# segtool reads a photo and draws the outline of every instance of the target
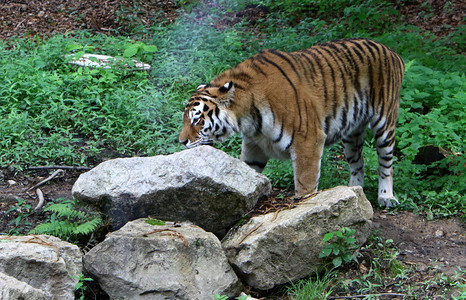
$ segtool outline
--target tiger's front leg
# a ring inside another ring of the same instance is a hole
[[[291,158],[293,163],[295,188],[295,193],[297,197],[303,197],[317,192],[320,174],[321,160],[325,143],[325,132],[319,132],[311,135],[308,131],[308,136],[297,133],[294,138],[293,143],[290,149]]]
[[[240,159],[258,172],[262,172],[268,162],[269,158],[257,144],[252,140],[247,137],[243,137],[242,144],[242,148],[241,155]]]

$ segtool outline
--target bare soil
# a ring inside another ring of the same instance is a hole
[[[7,40],[13,36],[46,37],[60,33],[67,33],[77,29],[85,29],[106,34],[122,34],[139,25],[147,26],[154,22],[173,22],[179,15],[177,0],[142,1],[82,0],[61,1],[57,0],[30,0],[0,1],[0,39]],[[374,227],[383,240],[392,239],[399,252],[397,259],[411,269],[409,283],[417,287],[421,296],[425,299],[441,299],[442,286],[430,285],[426,287],[425,282],[433,282],[444,274],[453,276],[458,266],[466,271],[466,224],[459,218],[427,220],[425,216],[409,212],[397,212],[375,209]],[[53,170],[18,172],[11,167],[0,169],[0,234],[23,234],[45,220],[48,215],[41,210],[33,211],[38,201],[34,190],[26,192],[27,189],[50,175]],[[414,24],[439,36],[447,35],[465,20],[466,2],[459,0],[448,1],[444,0],[427,1],[413,0],[400,9],[407,23]],[[46,201],[62,198],[71,199],[71,187],[82,171],[67,170],[64,175],[53,179],[40,188],[45,196]],[[258,204],[255,212],[262,213],[291,207],[295,204],[290,191],[276,191],[272,196]],[[263,7],[249,7],[243,11],[229,14],[229,22],[233,23],[245,16],[252,26],[257,19],[266,17],[267,9]],[[361,265],[355,272],[358,277],[367,273],[370,266]],[[23,205],[17,206],[19,198],[25,200]],[[223,24],[213,24],[218,27],[227,26]],[[396,291],[396,288],[392,288],[383,290]],[[389,297],[385,299],[396,299],[400,297]],[[16,225],[17,218],[21,221]]]

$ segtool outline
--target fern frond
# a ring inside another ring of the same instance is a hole
[[[89,234],[96,230],[96,228],[103,222],[100,216],[93,213],[77,210],[77,203],[73,200],[65,200],[59,203],[55,203],[48,206],[43,210],[53,212],[47,223],[39,224],[29,232],[33,234],[46,234],[53,235],[71,242],[76,241],[81,236]]]
[[[61,238],[65,238],[71,235],[77,226],[77,225],[68,221],[62,221],[55,221],[48,223],[43,223],[38,225],[33,229],[29,233],[36,234],[47,234],[56,236]]]
[[[88,234],[92,232],[102,223],[102,219],[99,217],[97,217],[93,219],[82,224],[81,224],[74,229],[73,234],[80,235],[84,235]]]
[[[74,204],[68,202],[66,203],[59,203],[53,204],[45,208],[44,207],[44,211],[50,211],[56,213],[57,216],[66,218],[70,219],[71,218],[84,219],[88,216],[85,212],[77,210],[74,207],[73,208]]]
[[[31,234],[42,234],[49,233],[51,232],[50,228],[53,226],[52,223],[43,223],[38,225],[30,231],[28,232]]]

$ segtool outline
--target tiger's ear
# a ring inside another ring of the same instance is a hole
[[[232,89],[233,87],[234,86],[232,81],[230,81],[226,83],[221,87],[220,86],[219,91],[222,93],[226,93]]]
[[[219,88],[219,92],[224,93],[228,93],[228,95],[226,99],[223,99],[219,101],[219,104],[223,105],[225,107],[229,107],[231,103],[232,101],[233,103],[233,94],[235,89],[232,81],[229,81]]]
[[[197,90],[201,89],[207,86],[206,84],[202,84],[200,85],[195,89]]]

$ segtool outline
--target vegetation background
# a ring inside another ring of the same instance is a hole
[[[244,60],[265,47],[291,51],[309,47],[314,44],[340,38],[367,37],[386,44],[402,56],[406,64],[395,153],[395,193],[401,203],[397,211],[412,211],[432,219],[455,216],[465,218],[466,205],[465,138],[466,123],[465,66],[465,4],[459,1],[371,0],[328,0],[282,1],[262,0],[168,1],[151,2],[141,1],[113,1],[111,14],[91,1],[69,1],[68,5],[40,6],[40,1],[32,1],[29,6],[37,8],[31,16],[26,14],[29,4],[18,1],[2,2],[0,21],[4,29],[0,43],[0,179],[6,187],[5,181],[27,171],[28,167],[50,165],[94,166],[107,158],[167,154],[182,150],[177,141],[183,107],[190,95],[199,84],[208,82],[222,71]],[[342,155],[342,147],[338,144],[327,149],[322,164],[321,189],[347,184],[348,169]],[[377,158],[370,133],[365,143],[366,179],[365,193],[375,206],[377,183]],[[111,55],[124,62],[112,69],[78,67],[68,63],[73,57],[78,58],[85,53]],[[275,187],[286,190],[293,186],[291,162],[272,161],[265,172]],[[240,140],[237,136],[219,147],[234,156],[239,157]],[[140,71],[131,66],[133,59],[151,64],[151,71]],[[464,271],[460,271],[463,281],[458,281],[452,286],[464,288]],[[24,17],[25,22],[12,20],[12,12]],[[83,220],[88,222],[93,219],[83,215]],[[130,67],[121,67],[126,62]]]

